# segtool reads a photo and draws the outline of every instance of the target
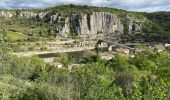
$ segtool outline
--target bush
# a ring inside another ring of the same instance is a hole
[[[32,58],[24,57],[20,57],[20,58],[15,56],[7,55],[5,56],[4,57],[1,62],[1,66],[0,66],[2,70],[2,74],[9,74],[15,77],[23,79],[34,80],[37,76],[41,69],[45,66],[44,62],[40,59],[36,57],[30,57]],[[3,67],[4,66],[6,67]]]

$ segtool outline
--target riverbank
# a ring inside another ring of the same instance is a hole
[[[17,52],[11,53],[20,57],[26,56],[27,57],[35,55],[39,55],[51,53],[61,53],[74,52],[79,51],[92,50],[96,48],[92,46],[90,47],[78,47],[68,48],[64,48],[60,49],[62,48],[58,49],[49,51],[33,51],[21,52]]]

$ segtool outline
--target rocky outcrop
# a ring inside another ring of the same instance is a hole
[[[6,19],[10,18],[14,16],[16,16],[20,18],[24,18],[23,17],[27,18],[40,17],[38,18],[43,19],[48,13],[49,12],[44,12],[36,13],[32,11],[21,11],[17,12],[17,11],[12,10],[10,11],[0,11],[0,17],[5,17]]]
[[[56,25],[57,29],[58,29],[58,33],[63,34],[76,33],[78,35],[89,35],[91,37],[96,37],[98,33],[105,33],[103,34],[109,33],[113,33],[114,35],[115,31],[117,33],[123,33],[123,26],[120,21],[118,17],[116,15],[106,12],[95,12],[91,14],[80,14],[82,15],[73,14],[68,17],[66,17],[62,14],[57,13],[51,17],[51,21],[50,22]]]
[[[138,33],[140,33],[142,30],[142,23],[145,22],[146,19],[137,19],[134,17],[128,16],[127,14],[126,19],[127,22],[125,23],[127,23],[128,31],[129,34]]]
[[[22,17],[20,18],[24,17],[28,18],[32,18],[37,16],[37,13],[26,11],[21,12],[19,13],[19,17]]]
[[[10,18],[14,16],[16,14],[14,12],[6,11],[0,11],[0,17]]]
[[[110,13],[104,12],[96,12],[90,15],[81,15],[81,19],[79,21],[78,34],[96,34],[100,32],[103,33],[114,33],[116,31],[123,32],[122,23],[121,25],[120,21],[117,16]]]
[[[50,12],[46,11],[48,12],[41,12],[36,15],[41,19],[42,19]]]
[[[10,18],[14,16],[16,16],[20,18],[22,18],[24,17],[29,19],[35,17],[41,19],[42,21],[46,20],[44,21],[50,24],[48,25],[54,25],[56,28],[56,32],[57,34],[61,34],[65,36],[67,36],[70,34],[75,34],[81,36],[87,36],[91,38],[95,38],[99,33],[108,34],[112,34],[109,36],[114,36],[114,34],[120,34],[124,33],[125,27],[126,26],[122,23],[121,22],[119,17],[115,14],[114,14],[107,12],[94,12],[90,14],[66,14],[61,12],[45,11],[39,12],[27,11],[27,10],[16,12],[18,11],[11,10],[13,11],[0,11],[0,17]],[[141,20],[138,20],[133,17],[127,16],[126,17],[126,25],[128,33],[138,33],[141,31],[142,27]]]
[[[37,17],[41,19],[42,19],[49,13],[47,12],[43,12],[37,13],[29,11],[22,11],[24,12],[20,12],[19,15],[22,19],[22,17],[28,18],[32,18]]]

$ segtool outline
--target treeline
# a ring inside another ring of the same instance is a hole
[[[128,12],[126,10],[118,9],[111,8],[105,7],[101,7],[91,6],[83,5],[85,6],[79,5],[75,5],[71,4],[69,5],[65,5],[53,7],[50,7],[45,9],[43,9],[47,11],[52,10],[58,12],[63,12],[67,14],[84,14],[82,13],[89,14],[95,12],[108,12],[115,13],[119,13]]]
[[[144,14],[146,17],[147,18],[151,21],[149,22],[147,22],[143,25],[144,29],[143,27],[143,32],[147,33],[148,36],[147,37],[148,41],[164,42],[170,42],[170,38],[169,40],[170,36],[170,12],[156,12],[152,13],[144,13]]]

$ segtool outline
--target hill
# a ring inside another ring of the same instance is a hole
[[[160,51],[165,49],[162,44],[168,41],[170,34],[169,24],[170,16],[169,18],[170,12],[141,13],[139,12],[131,12],[118,9],[82,6],[68,5],[60,6],[43,9],[2,10],[0,12],[0,99],[3,100],[170,100],[170,56],[168,51]],[[109,43],[104,44],[102,39],[98,40],[101,38],[107,39],[108,37],[114,41],[110,41],[105,40]],[[159,42],[162,45],[153,45],[147,43]],[[134,45],[133,49],[125,44],[130,45]],[[108,50],[104,50],[106,46]],[[159,50],[159,47],[164,49]],[[90,50],[95,48],[95,50]]]

